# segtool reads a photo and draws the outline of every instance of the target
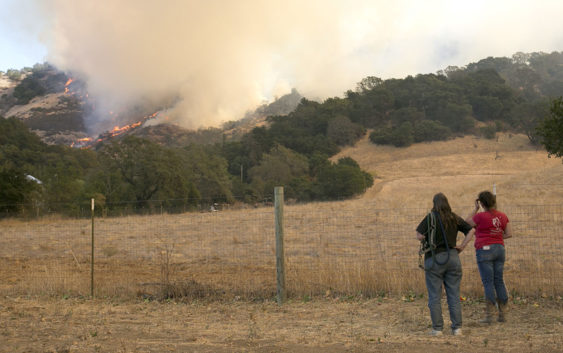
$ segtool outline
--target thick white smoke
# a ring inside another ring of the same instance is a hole
[[[340,95],[367,75],[389,78],[436,71],[450,65],[462,65],[489,56],[509,56],[518,51],[550,51],[563,49],[563,22],[558,17],[563,11],[563,1],[520,1],[484,2],[429,1],[319,0],[172,0],[160,1],[138,0],[86,1],[64,0],[43,0],[32,2],[37,6],[34,16],[41,15],[44,26],[41,37],[49,49],[49,60],[62,69],[79,73],[87,79],[90,95],[101,101],[99,111],[118,110],[120,106],[178,96],[178,102],[171,113],[171,119],[187,127],[207,126],[241,117],[245,111],[264,101],[288,92],[292,86],[311,99]]]

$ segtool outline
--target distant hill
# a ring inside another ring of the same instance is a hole
[[[194,130],[185,129],[178,126],[164,123],[156,125],[143,126],[131,132],[131,134],[151,140],[165,146],[174,147],[186,146],[193,144],[209,145],[226,141],[236,141],[240,139],[254,128],[268,125],[267,117],[273,115],[279,115],[284,116],[294,111],[303,97],[294,88],[289,94],[281,96],[271,103],[259,106],[255,111],[247,113],[242,120],[226,122],[221,127],[215,128],[211,127]]]
[[[80,80],[62,72],[50,64],[38,64],[33,67],[20,70],[12,70],[8,73],[0,73],[0,117],[15,117],[21,120],[47,143],[69,145],[88,137],[85,124],[86,117],[94,108],[87,94],[86,84]],[[291,93],[278,98],[274,102],[259,106],[255,111],[249,112],[240,120],[228,122],[219,128],[211,128],[194,131],[176,126],[172,127],[166,124],[145,127],[141,125],[137,128],[127,132],[148,138],[167,145],[184,145],[192,143],[209,144],[219,142],[223,139],[238,139],[254,127],[264,125],[268,115],[286,115],[295,109],[302,97],[294,88]],[[156,108],[136,107],[121,114],[127,117],[122,120],[122,125],[135,123],[150,115]],[[96,136],[89,136],[94,141]]]
[[[541,107],[548,99],[563,95],[563,52],[535,53],[516,53],[511,58],[501,57],[490,57],[462,67],[448,67],[435,74],[411,76],[404,79],[381,80],[376,77],[367,77],[359,83],[355,90],[349,90],[346,94],[346,107],[324,106],[349,118],[354,122],[369,128],[379,127],[372,139],[379,143],[402,144],[406,142],[396,136],[408,132],[409,127],[398,128],[406,121],[412,122],[410,129],[440,131],[443,137],[453,133],[476,133],[467,127],[479,125],[474,121],[505,122],[505,126],[527,133],[532,140],[536,121],[546,112]],[[13,116],[23,121],[47,143],[68,145],[87,137],[85,120],[94,107],[89,101],[85,83],[48,64],[38,64],[31,68],[0,73],[0,116],[9,117]],[[290,94],[280,97],[272,103],[262,105],[239,120],[228,122],[221,127],[198,132],[181,129],[158,128],[151,126],[145,131],[136,133],[172,145],[198,141],[208,143],[224,139],[238,139],[253,128],[266,125],[266,118],[270,116],[284,116],[293,112],[303,97],[294,89]],[[122,114],[122,125],[134,123],[153,113],[152,108],[136,109]],[[414,136],[414,141],[425,140],[427,136]],[[172,142],[177,137],[180,141]]]
[[[0,81],[4,83],[0,98],[0,116],[9,117],[15,117],[24,122],[28,127],[34,131],[47,143],[70,145],[73,141],[87,136],[84,118],[88,108],[85,96],[70,94],[68,86],[70,77],[49,64],[39,64],[30,69],[24,69],[18,74],[1,74]],[[74,81],[73,85],[76,90],[81,84]]]

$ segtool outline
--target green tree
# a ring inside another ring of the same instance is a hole
[[[21,73],[19,70],[15,69],[8,69],[6,72],[6,74],[10,80],[17,81],[21,78]]]
[[[232,192],[232,185],[230,176],[228,172],[228,162],[221,155],[220,149],[210,146],[192,144],[178,151],[182,162],[181,167],[182,174],[189,182],[193,184],[198,191],[200,198],[210,202],[226,202],[231,203],[235,201]]]
[[[383,84],[384,81],[380,78],[373,76],[368,76],[360,81],[357,85],[356,90],[356,92],[363,93],[370,91]]]
[[[17,104],[23,105],[28,103],[33,98],[42,95],[46,92],[46,88],[41,80],[36,75],[32,74],[32,75],[26,77],[14,88],[13,95],[17,100]]]
[[[393,111],[389,116],[390,119],[393,125],[398,126],[406,122],[415,123],[425,119],[425,114],[413,107],[404,107],[406,108],[401,108]]]
[[[392,110],[395,103],[395,99],[392,91],[383,86],[377,86],[372,89],[360,92],[347,91],[346,95],[349,102],[349,113],[347,115],[353,122],[358,123],[367,128],[373,128],[378,126],[384,122],[388,113]]]
[[[125,182],[126,186],[134,197],[139,207],[146,207],[151,199],[159,193],[163,197],[169,198],[175,196],[184,197],[189,194],[189,185],[182,174],[181,159],[171,150],[160,146],[150,141],[130,135],[121,140],[111,142],[109,145],[103,147],[100,152],[101,164],[104,168],[104,174],[110,173],[102,182],[110,182],[122,189],[124,185],[119,185],[121,180]],[[115,187],[105,184],[105,190]],[[175,194],[170,194],[170,190],[175,190]],[[119,174],[114,174],[114,171],[119,171]]]
[[[316,192],[319,198],[324,199],[337,199],[346,198],[363,193],[365,190],[373,185],[373,177],[368,173],[362,171],[354,160],[350,158],[339,159],[337,164],[332,163],[323,169],[319,174],[315,187]]]
[[[353,145],[359,138],[365,134],[365,129],[361,126],[357,124],[351,122],[349,118],[345,116],[339,115],[329,121],[327,129],[327,136],[331,141],[340,146]]]
[[[0,117],[0,168],[3,174],[3,184],[2,189],[11,195],[5,194],[5,199],[18,200],[18,202],[31,203],[45,202],[51,211],[74,212],[85,197],[86,181],[85,177],[90,169],[97,164],[95,153],[91,151],[80,150],[58,145],[46,145],[21,122],[14,118],[4,119]],[[30,175],[39,180],[41,184],[37,182],[29,182]]]
[[[550,111],[550,116],[543,120],[538,126],[537,131],[541,139],[541,143],[545,146],[549,156],[553,155],[560,158],[563,156],[563,97],[560,97],[552,101]]]
[[[497,128],[495,125],[491,124],[484,126],[479,129],[481,133],[482,136],[487,139],[494,139],[496,136]]]
[[[373,143],[382,145],[389,144],[393,145],[396,147],[408,147],[415,141],[413,136],[414,132],[412,123],[406,121],[399,126],[391,128],[383,128],[376,130],[370,134],[369,138]]]
[[[298,178],[303,178],[307,176],[309,171],[309,166],[307,158],[291,150],[280,145],[276,145],[270,153],[265,155],[260,164],[252,168],[249,172],[252,183],[259,192],[262,197],[271,196],[274,186],[286,186],[286,193],[289,198],[295,197],[296,192],[290,188],[292,180]],[[297,185],[299,183],[294,183],[293,186]]]
[[[414,142],[435,141],[445,140],[450,137],[452,133],[450,129],[439,122],[435,121],[427,120],[423,120],[418,123],[414,125],[413,134]]]
[[[38,186],[31,181],[27,180],[24,173],[19,169],[14,167],[14,166],[4,162],[0,164],[0,213],[9,213],[21,211],[25,206],[24,204],[28,201],[32,191]],[[1,152],[0,157],[2,157]]]
[[[513,114],[514,127],[523,132],[527,135],[531,143],[535,145],[540,145],[540,138],[538,134],[537,128],[539,124],[545,117],[549,115],[550,105],[550,101],[547,99],[542,99],[532,102],[524,101],[519,103],[513,110],[512,114]]]
[[[494,120],[500,118],[503,108],[503,104],[498,98],[489,96],[474,96],[471,100],[474,115],[478,120],[485,121]]]
[[[377,129],[370,133],[369,138],[372,143],[382,145],[387,145],[392,144],[392,129],[389,127],[384,127]]]
[[[427,114],[429,119],[437,121],[455,132],[464,133],[470,130],[475,124],[474,119],[471,117],[472,113],[472,107],[468,104],[460,104],[449,102],[447,102],[435,108],[432,112]]]

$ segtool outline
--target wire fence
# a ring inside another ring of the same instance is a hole
[[[175,297],[227,297],[263,298],[276,296],[276,273],[274,207],[266,203],[257,207],[213,209],[195,212],[181,212],[156,209],[143,215],[118,215],[96,214],[94,221],[94,295],[98,297],[135,297],[160,299]],[[373,296],[383,294],[425,293],[424,274],[418,267],[418,242],[415,237],[415,228],[429,210],[420,208],[382,209],[375,203],[358,206],[357,202],[327,202],[302,205],[286,205],[284,211],[286,282],[287,293],[290,297],[348,295]],[[91,295],[92,223],[86,206],[80,218],[69,218],[52,214],[33,218],[7,218],[0,220],[0,293],[4,295]],[[563,294],[563,205],[528,205],[503,207],[513,226],[514,237],[506,241],[507,259],[505,266],[505,281],[512,295],[540,295],[557,296]],[[462,295],[482,296],[482,288],[475,260],[475,251],[469,247],[460,255],[463,266]]]

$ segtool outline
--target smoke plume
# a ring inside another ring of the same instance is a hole
[[[553,1],[539,9],[523,1],[510,1],[495,5],[482,1],[465,2],[439,1],[416,2],[401,0],[392,2],[367,0],[287,0],[283,1],[255,0],[169,0],[165,1],[131,0],[99,1],[45,0],[36,2],[43,20],[42,38],[49,50],[48,60],[60,68],[80,75],[87,80],[89,93],[100,102],[97,119],[104,119],[104,112],[143,102],[176,102],[169,112],[170,120],[190,128],[215,125],[221,122],[240,118],[248,109],[297,88],[301,94],[312,99],[340,96],[364,77],[370,75],[386,78],[436,71],[450,65],[460,65],[489,56],[509,56],[518,51],[560,50],[563,46],[563,22],[557,18],[563,8],[560,2]]]

